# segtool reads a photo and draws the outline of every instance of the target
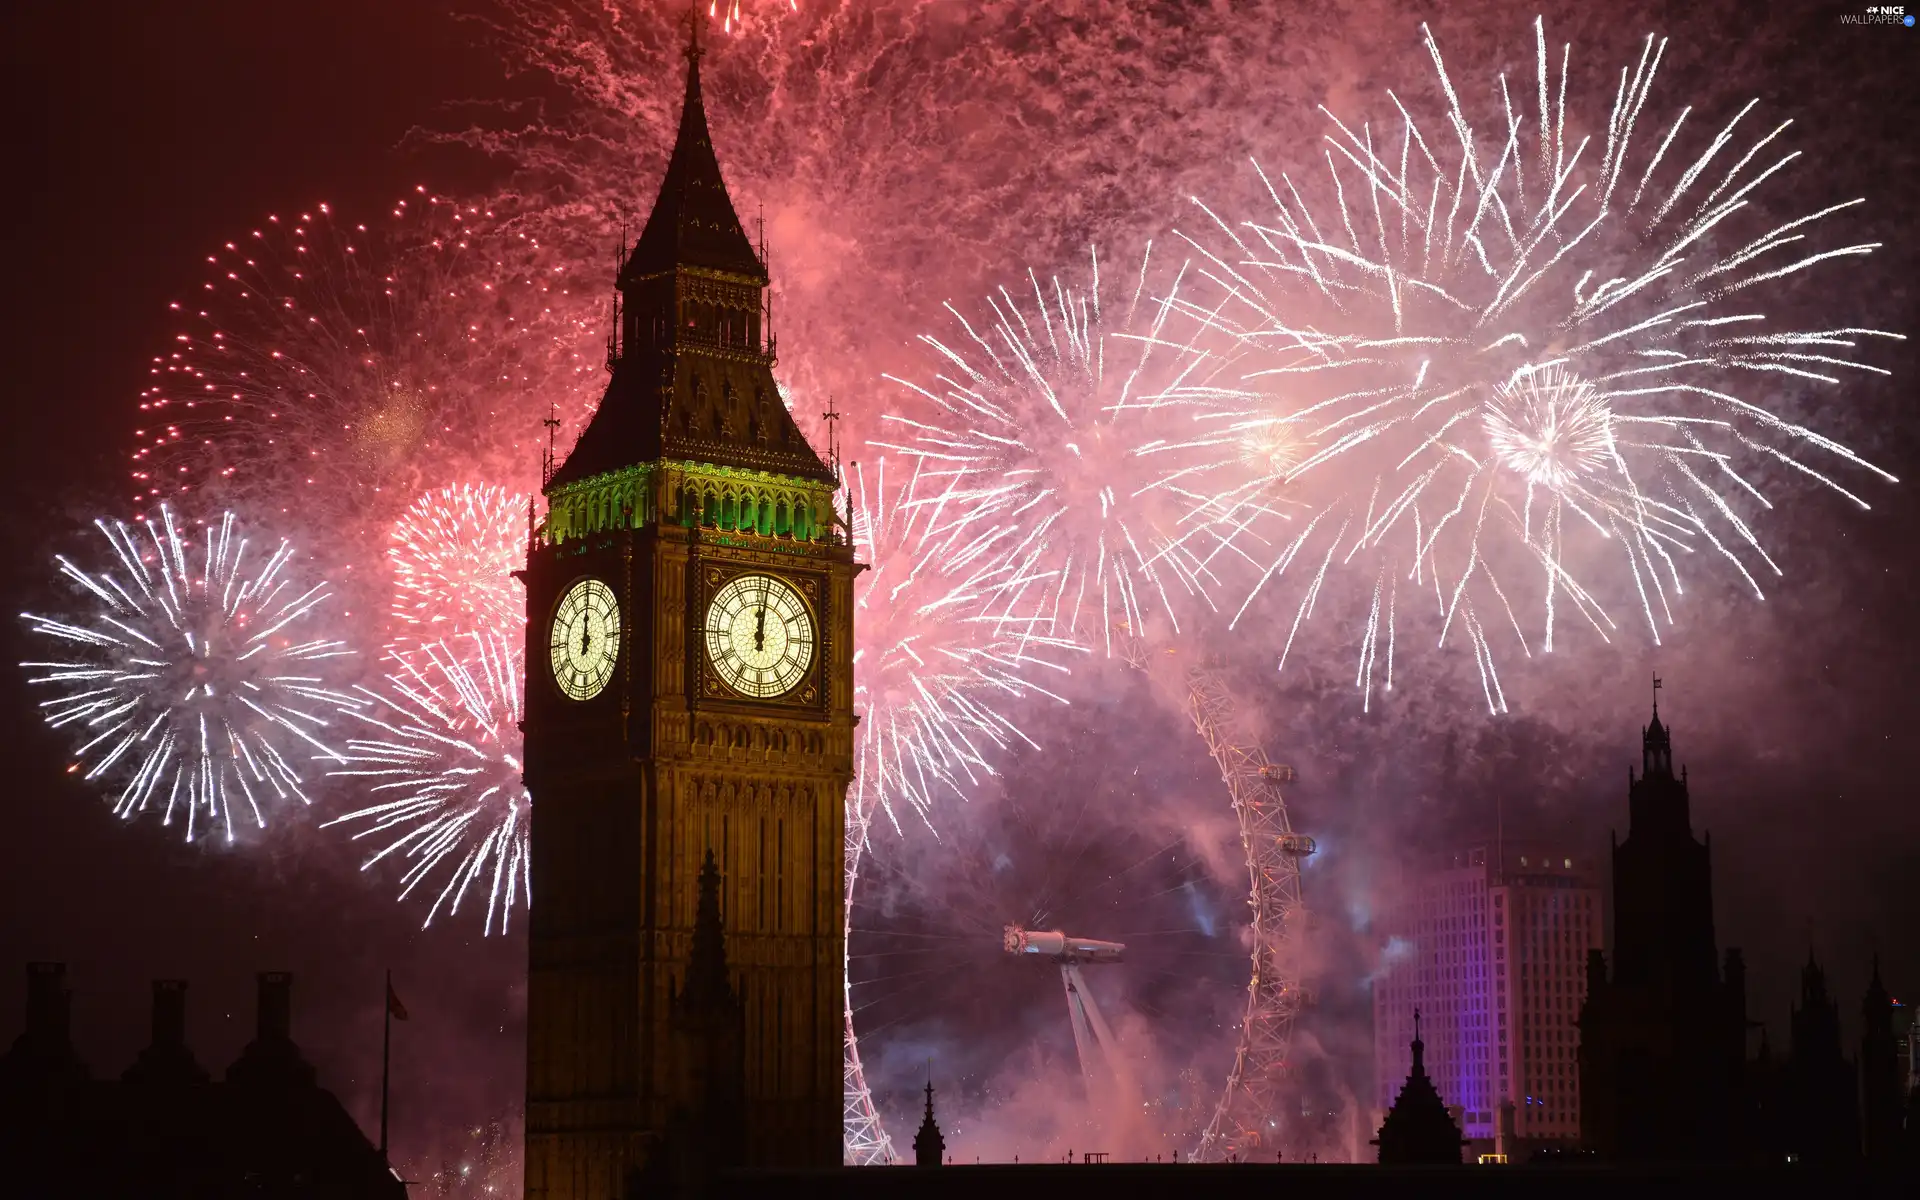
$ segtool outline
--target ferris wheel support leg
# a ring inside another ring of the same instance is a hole
[[[1069,962],[1061,964],[1060,970],[1078,1058],[1090,1101],[1098,1101],[1102,1083],[1095,1065],[1101,1050],[1097,1042],[1088,1017],[1084,980],[1075,964]]]

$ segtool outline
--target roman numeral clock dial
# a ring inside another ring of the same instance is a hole
[[[786,581],[770,575],[748,574],[732,578],[712,597],[703,626],[708,658],[724,684],[742,696],[757,699],[775,699],[793,690],[807,674],[813,660],[816,639],[812,616],[802,596]]]
[[[569,698],[583,702],[599,694],[610,682],[619,651],[620,631],[618,603],[610,587],[596,579],[582,579],[569,588],[557,606],[550,630],[550,661],[557,686]]]

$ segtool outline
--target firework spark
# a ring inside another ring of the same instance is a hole
[[[1786,415],[1787,388],[1838,387],[1847,372],[1887,373],[1852,357],[1864,340],[1899,336],[1869,327],[1785,328],[1761,302],[1809,269],[1856,258],[1878,247],[1825,238],[1830,220],[1863,202],[1850,200],[1787,218],[1757,218],[1762,186],[1801,156],[1776,146],[1790,121],[1740,143],[1753,102],[1708,137],[1688,106],[1657,127],[1648,106],[1665,41],[1649,36],[1637,63],[1623,68],[1604,123],[1568,119],[1568,46],[1551,55],[1542,23],[1536,22],[1535,97],[1497,87],[1491,134],[1475,128],[1429,33],[1442,120],[1423,124],[1397,95],[1387,129],[1329,114],[1324,176],[1262,175],[1273,214],[1233,225],[1204,208],[1214,234],[1191,239],[1226,300],[1197,315],[1243,348],[1240,383],[1192,397],[1213,429],[1247,438],[1283,438],[1296,449],[1255,469],[1227,455],[1194,478],[1217,520],[1260,573],[1234,620],[1275,580],[1301,581],[1281,665],[1315,604],[1341,607],[1322,587],[1336,568],[1360,571],[1364,597],[1356,685],[1370,694],[1377,676],[1391,688],[1396,625],[1419,595],[1431,593],[1442,645],[1457,628],[1471,645],[1490,709],[1506,708],[1489,636],[1509,626],[1524,651],[1552,652],[1562,608],[1611,641],[1614,603],[1636,604],[1656,640],[1682,589],[1681,563],[1695,552],[1727,562],[1759,596],[1754,568],[1778,574],[1753,525],[1779,478],[1805,476],[1866,507],[1819,459],[1894,480],[1850,449]],[[1541,619],[1529,636],[1515,601],[1535,586]],[[1576,139],[1568,127],[1606,130]],[[1596,561],[1620,568],[1594,578]]]
[[[421,192],[375,227],[345,223],[324,206],[288,219],[276,218],[208,258],[208,276],[197,299],[173,305],[183,324],[171,352],[153,359],[151,385],[142,395],[133,476],[140,503],[197,490],[302,512],[337,529],[383,524],[437,478],[474,471],[532,490],[541,422],[550,411],[570,430],[590,416],[600,380],[598,297],[576,295],[566,266],[532,238],[502,231],[507,219],[484,205],[458,205]]]
[[[463,484],[436,489],[420,497],[395,524],[387,553],[394,570],[394,596],[391,609],[396,637],[390,648],[399,649],[470,633],[516,638],[525,623],[524,587],[510,574],[524,562],[528,510],[527,497],[490,485]]]
[[[112,548],[116,567],[92,573],[59,556],[60,573],[97,606],[89,618],[67,619],[21,614],[32,632],[52,639],[70,656],[58,661],[24,663],[32,685],[52,685],[62,694],[39,705],[49,725],[78,734],[75,768],[88,780],[125,779],[112,803],[122,819],[158,809],[164,824],[183,822],[187,841],[216,826],[230,843],[236,836],[235,808],[258,829],[267,824],[263,803],[310,802],[305,778],[293,764],[303,758],[344,761],[324,740],[337,708],[352,701],[330,683],[352,653],[344,642],[312,633],[331,591],[324,581],[305,588],[293,581],[295,552],[290,542],[264,553],[249,543],[231,512],[204,528],[197,553],[172,510],[164,505],[136,529],[114,520],[94,522]]]
[[[921,465],[925,486],[938,489],[943,518],[994,595],[994,611],[1003,624],[1049,631],[1112,652],[1159,621],[1177,632],[1182,602],[1207,603],[1222,540],[1211,523],[1190,520],[1197,510],[1181,480],[1184,456],[1210,449],[1207,439],[1166,437],[1179,428],[1169,417],[1189,392],[1207,392],[1206,375],[1218,365],[1208,352],[1174,331],[1202,327],[1175,316],[1186,268],[1178,270],[1157,299],[1149,289],[1151,249],[1118,295],[1104,293],[1096,254],[1085,289],[1028,274],[1033,294],[1023,302],[1004,289],[989,299],[990,320],[981,329],[949,305],[959,330],[951,343],[929,335],[920,339],[942,362],[930,385],[887,377],[907,390],[908,410],[884,415],[893,439],[873,443],[908,455]]]
[[[347,715],[365,731],[347,741],[344,762],[329,774],[367,781],[373,802],[330,820],[322,827],[349,826],[355,840],[371,839],[381,845],[363,864],[364,871],[390,859],[405,864],[399,896],[404,900],[421,890],[432,897],[422,928],[441,914],[455,915],[470,893],[486,894],[483,933],[506,932],[512,909],[530,901],[528,841],[531,799],[522,782],[520,721],[523,685],[520,655],[498,634],[473,633],[393,655],[396,666],[380,688],[356,687],[357,706]]]
[[[931,808],[942,795],[961,796],[982,778],[995,773],[990,756],[1017,743],[1035,744],[1006,711],[1017,701],[1060,698],[1036,679],[1064,674],[1073,645],[1043,632],[1016,629],[988,613],[995,592],[988,578],[993,566],[973,553],[964,524],[944,520],[946,497],[922,494],[930,472],[919,467],[906,480],[887,481],[885,458],[877,460],[871,481],[858,462],[850,472],[855,553],[868,567],[856,584],[855,706],[860,715],[856,784],[848,804],[863,828],[876,812],[884,812],[897,830],[902,807],[928,821]]]
[[[710,0],[707,14],[709,21],[718,23],[724,33],[732,34],[743,30],[748,23],[748,5],[745,0]],[[798,0],[770,0],[770,4],[791,13],[798,12]]]
[[[1493,463],[1523,479],[1528,487],[1562,496],[1583,487],[1586,479],[1601,477],[1614,452],[1613,415],[1597,388],[1555,364],[1544,369],[1524,371],[1494,389],[1483,411],[1484,430]]]

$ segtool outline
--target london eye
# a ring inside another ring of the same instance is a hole
[[[1047,1142],[1086,1146],[1105,1137],[1119,1153],[1224,1159],[1275,1142],[1288,1072],[1288,1043],[1302,992],[1295,943],[1300,918],[1299,861],[1312,842],[1292,833],[1277,787],[1286,773],[1244,745],[1220,672],[1207,664],[1173,658],[1186,693],[1185,720],[1158,708],[1145,674],[1080,718],[1089,726],[1062,740],[1074,748],[1010,765],[1004,792],[943,811],[939,835],[924,827],[899,837],[849,812],[845,1161],[854,1166],[898,1161],[885,1121],[892,1096],[912,1096],[931,1059],[966,1121],[1002,1154],[1036,1153]],[[1052,971],[1020,970],[1003,948],[1007,925],[1126,943],[1126,964],[1068,980],[1066,1009],[1075,1009],[1075,988],[1120,1031],[1100,1037],[1103,1070],[1089,1066],[1085,1026],[1070,1020]],[[1016,1116],[1045,1088],[1073,1114],[1044,1131]],[[1172,731],[1147,754],[1124,731],[1134,725]],[[1211,761],[1203,761],[1181,726],[1198,728]],[[1103,1078],[1136,1092],[1118,1107]]]

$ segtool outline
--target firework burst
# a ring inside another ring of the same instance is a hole
[[[1017,629],[991,615],[993,565],[970,553],[965,524],[945,521],[945,497],[920,494],[930,472],[918,467],[907,479],[887,481],[885,459],[879,459],[870,479],[857,462],[850,473],[855,553],[868,567],[856,584],[855,706],[860,715],[856,784],[848,804],[863,829],[876,812],[884,812],[897,831],[902,808],[925,820],[941,795],[959,795],[994,771],[989,755],[1018,743],[1035,745],[1006,710],[1017,701],[1060,698],[1036,678],[1063,673],[1072,644],[1038,631]]]
[[[113,812],[124,818],[159,810],[164,824],[183,823],[187,840],[216,827],[230,843],[236,836],[236,819],[264,828],[267,803],[310,802],[307,780],[293,763],[309,758],[344,761],[324,740],[337,709],[351,698],[330,683],[351,653],[344,642],[313,632],[331,592],[324,582],[303,586],[293,580],[295,551],[287,541],[265,552],[243,537],[231,512],[202,530],[197,548],[169,506],[161,505],[157,517],[132,528],[118,521],[94,523],[112,548],[115,567],[90,573],[59,557],[60,573],[97,607],[90,617],[67,619],[21,614],[33,633],[52,639],[69,657],[27,664],[30,685],[55,687],[61,694],[39,705],[50,726],[77,734],[76,764],[88,781],[125,779],[113,797]]]
[[[1850,373],[1886,373],[1852,357],[1865,340],[1898,335],[1857,327],[1792,328],[1765,309],[1803,271],[1867,254],[1877,246],[1827,238],[1826,228],[1858,199],[1781,217],[1757,217],[1767,183],[1801,156],[1778,145],[1790,121],[1745,138],[1754,103],[1702,137],[1690,106],[1656,125],[1649,102],[1665,41],[1649,37],[1637,63],[1621,69],[1604,121],[1583,125],[1567,108],[1569,47],[1554,55],[1536,21],[1536,96],[1497,85],[1491,134],[1473,124],[1429,33],[1441,119],[1422,123],[1398,95],[1386,129],[1329,115],[1324,174],[1263,176],[1272,215],[1234,225],[1212,214],[1213,236],[1191,239],[1226,299],[1198,316],[1242,347],[1239,384],[1191,397],[1215,432],[1292,447],[1280,456],[1221,456],[1194,480],[1222,527],[1259,573],[1235,620],[1268,585],[1299,580],[1282,664],[1314,607],[1351,607],[1362,620],[1356,686],[1391,685],[1396,627],[1420,595],[1431,595],[1442,645],[1459,629],[1474,651],[1490,710],[1506,708],[1490,639],[1508,627],[1526,653],[1553,651],[1562,610],[1610,641],[1618,604],[1637,605],[1656,642],[1682,589],[1682,563],[1696,553],[1728,563],[1758,596],[1757,572],[1780,573],[1753,526],[1780,477],[1805,476],[1866,507],[1835,475],[1833,466],[1893,478],[1843,445],[1786,415],[1794,389],[1837,388]],[[1358,571],[1362,600],[1355,608],[1322,592],[1338,570]],[[1520,617],[1535,592],[1539,622],[1530,635]]]
[[[1149,292],[1151,249],[1118,295],[1104,294],[1096,254],[1084,288],[1028,274],[1033,294],[1023,301],[1004,289],[988,300],[989,320],[978,326],[951,306],[957,337],[920,339],[940,359],[940,369],[928,385],[888,376],[908,392],[906,411],[885,414],[893,440],[874,442],[912,457],[940,510],[939,532],[963,545],[1001,625],[1080,641],[1110,655],[1160,622],[1177,632],[1183,602],[1207,603],[1222,540],[1182,482],[1187,457],[1205,454],[1217,439],[1166,436],[1181,431],[1174,414],[1190,391],[1203,393],[1214,356],[1174,331],[1203,326],[1175,316],[1186,268],[1175,273],[1162,297]]]
[[[486,894],[483,932],[506,932],[512,910],[530,899],[528,842],[531,799],[522,782],[519,724],[523,686],[520,655],[498,634],[473,633],[393,655],[396,666],[379,688],[355,688],[356,707],[348,714],[361,731],[346,742],[344,761],[329,774],[365,781],[372,802],[325,823],[354,829],[351,837],[380,845],[362,864],[365,871],[390,860],[402,866],[399,897],[431,896],[423,928],[441,914],[455,915],[470,894]]]
[[[1614,453],[1613,414],[1596,387],[1555,364],[1542,369],[1522,371],[1492,390],[1483,411],[1484,432],[1491,461],[1524,481],[1526,487],[1559,496],[1585,490],[1587,480],[1601,480]]]
[[[470,632],[500,637],[517,636],[525,622],[524,588],[510,573],[524,562],[528,498],[491,485],[464,484],[435,489],[420,497],[395,524],[387,553],[394,571],[394,595],[391,610],[395,633],[390,648],[401,649]]]
[[[569,430],[590,417],[601,378],[597,302],[574,293],[567,268],[534,239],[502,231],[507,219],[484,205],[459,205],[421,192],[373,227],[345,222],[324,205],[291,218],[271,217],[257,230],[208,257],[208,275],[197,298],[173,306],[183,325],[170,352],[153,359],[151,385],[142,393],[133,478],[141,504],[199,489],[304,514],[339,529],[384,524],[437,477],[476,472],[532,490],[542,418],[552,413]]]

